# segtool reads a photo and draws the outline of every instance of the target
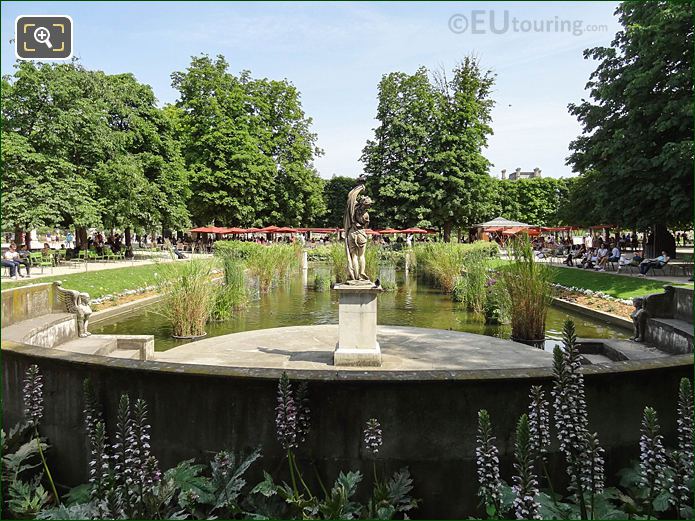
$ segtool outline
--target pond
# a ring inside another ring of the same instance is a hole
[[[313,281],[316,273],[327,274],[328,268],[319,265],[310,267],[306,276],[298,274],[274,288],[269,293],[258,295],[229,320],[207,324],[208,337],[253,330],[298,325],[338,324],[338,294],[331,290],[319,292],[313,290]],[[398,289],[385,292],[378,298],[378,323],[385,325],[411,326],[461,331],[509,339],[510,329],[509,325],[494,326],[485,324],[480,316],[467,311],[461,304],[452,301],[450,295],[444,294],[427,282],[414,276],[407,276],[388,268],[382,268],[382,280],[395,280]],[[163,351],[187,342],[171,338],[171,329],[168,321],[158,310],[158,305],[154,304],[128,314],[118,316],[90,327],[91,332],[101,334],[150,334],[155,336],[155,350]],[[629,331],[558,308],[551,307],[546,321],[546,349],[551,350],[560,339],[564,320],[569,317],[575,322],[578,338],[629,338]]]

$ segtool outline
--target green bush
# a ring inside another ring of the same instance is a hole
[[[275,281],[286,277],[291,269],[296,269],[300,266],[301,245],[275,244],[265,245],[251,242],[229,241],[217,241],[215,245],[215,255],[224,258],[229,258],[243,262],[250,275],[256,277],[259,282],[259,288],[261,292],[267,292]]]
[[[331,281],[329,276],[324,274],[316,274],[314,279],[313,288],[315,291],[320,292],[328,291],[331,285]]]
[[[227,319],[232,315],[233,311],[245,305],[248,299],[247,292],[247,286],[245,274],[245,267],[242,261],[231,256],[225,256],[222,260],[224,271],[223,283],[216,287],[214,305],[213,309],[211,312],[211,318],[215,320],[223,320]]]

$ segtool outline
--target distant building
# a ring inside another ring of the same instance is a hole
[[[516,168],[515,171],[510,173],[508,179],[513,181],[518,180],[522,178],[541,178],[541,169],[537,167],[532,171],[521,171],[521,168]],[[501,179],[507,179],[507,170],[503,169],[501,172]]]

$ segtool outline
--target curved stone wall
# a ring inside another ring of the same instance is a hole
[[[526,411],[530,385],[541,384],[549,386],[551,375],[548,369],[515,370],[390,372],[387,380],[377,371],[287,371],[293,380],[309,380],[313,426],[306,446],[298,450],[299,460],[308,470],[313,460],[326,481],[334,478],[339,470],[358,469],[371,473],[371,461],[362,450],[362,428],[367,418],[376,417],[382,424],[385,440],[379,459],[389,471],[408,465],[415,480],[415,496],[424,500],[414,517],[457,518],[479,515],[474,457],[477,411],[485,407],[491,414],[500,451],[504,479],[510,480],[514,429],[518,416]],[[112,427],[119,397],[123,392],[149,402],[153,450],[165,469],[186,458],[210,459],[210,453],[225,448],[240,452],[261,445],[264,455],[249,483],[260,477],[261,467],[284,480],[283,452],[275,438],[274,411],[279,370],[242,369],[107,358],[3,342],[3,420],[5,429],[20,419],[22,407],[21,392],[23,373],[32,362],[39,365],[45,378],[45,415],[42,430],[53,446],[50,456],[57,481],[68,486],[86,482],[88,457],[82,422],[82,380],[91,378]],[[675,434],[675,408],[679,378],[693,375],[692,355],[681,355],[636,362],[622,362],[585,366],[587,396],[592,430],[596,430],[606,451],[607,475],[613,479],[617,470],[638,456],[639,426],[645,404],[657,408],[667,444],[673,445]],[[553,472],[558,478],[565,473],[559,467]]]

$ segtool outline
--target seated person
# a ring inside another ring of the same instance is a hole
[[[48,243],[44,243],[43,249],[41,250],[42,256],[44,260],[49,259],[55,264],[55,257],[57,256],[57,252],[51,249],[50,245]]]
[[[29,257],[29,251],[26,244],[22,244],[18,253],[18,259],[21,264],[25,266],[26,274],[28,278],[30,275],[30,267],[31,263]]]
[[[662,251],[660,256],[656,258],[652,259],[646,259],[641,262],[639,266],[640,276],[644,277],[649,270],[653,268],[660,268],[664,266],[670,259],[666,251]]]
[[[611,262],[618,262],[621,257],[620,249],[616,245],[612,249],[609,256],[608,254],[604,256],[599,258],[599,265],[595,268],[599,271],[604,271],[607,264]]]
[[[569,254],[563,263],[569,266],[574,266],[573,259],[581,259],[585,255],[586,251],[586,247],[582,244],[574,253],[570,250]]]
[[[15,280],[18,279],[17,270],[18,272],[18,267],[16,263],[10,260],[5,259],[3,255],[2,261],[1,259],[2,265],[4,267],[8,267],[10,271],[10,277]]]
[[[597,265],[601,265],[600,264],[603,260],[603,259],[608,257],[608,251],[609,251],[604,242],[602,245],[600,246],[596,252],[596,259],[595,261]]]
[[[585,269],[589,269],[593,267],[593,261],[594,263],[596,258],[595,254],[595,250],[592,248],[587,250],[582,256],[580,263],[581,268]]]
[[[25,265],[20,260],[19,255],[16,248],[16,244],[13,242],[11,242],[8,250],[4,253],[3,258],[3,266],[11,267],[10,266],[10,262],[14,266],[14,270],[10,268],[11,276],[15,279],[19,274],[19,277],[24,277],[19,270],[20,266]],[[26,275],[29,276],[28,270]]]

